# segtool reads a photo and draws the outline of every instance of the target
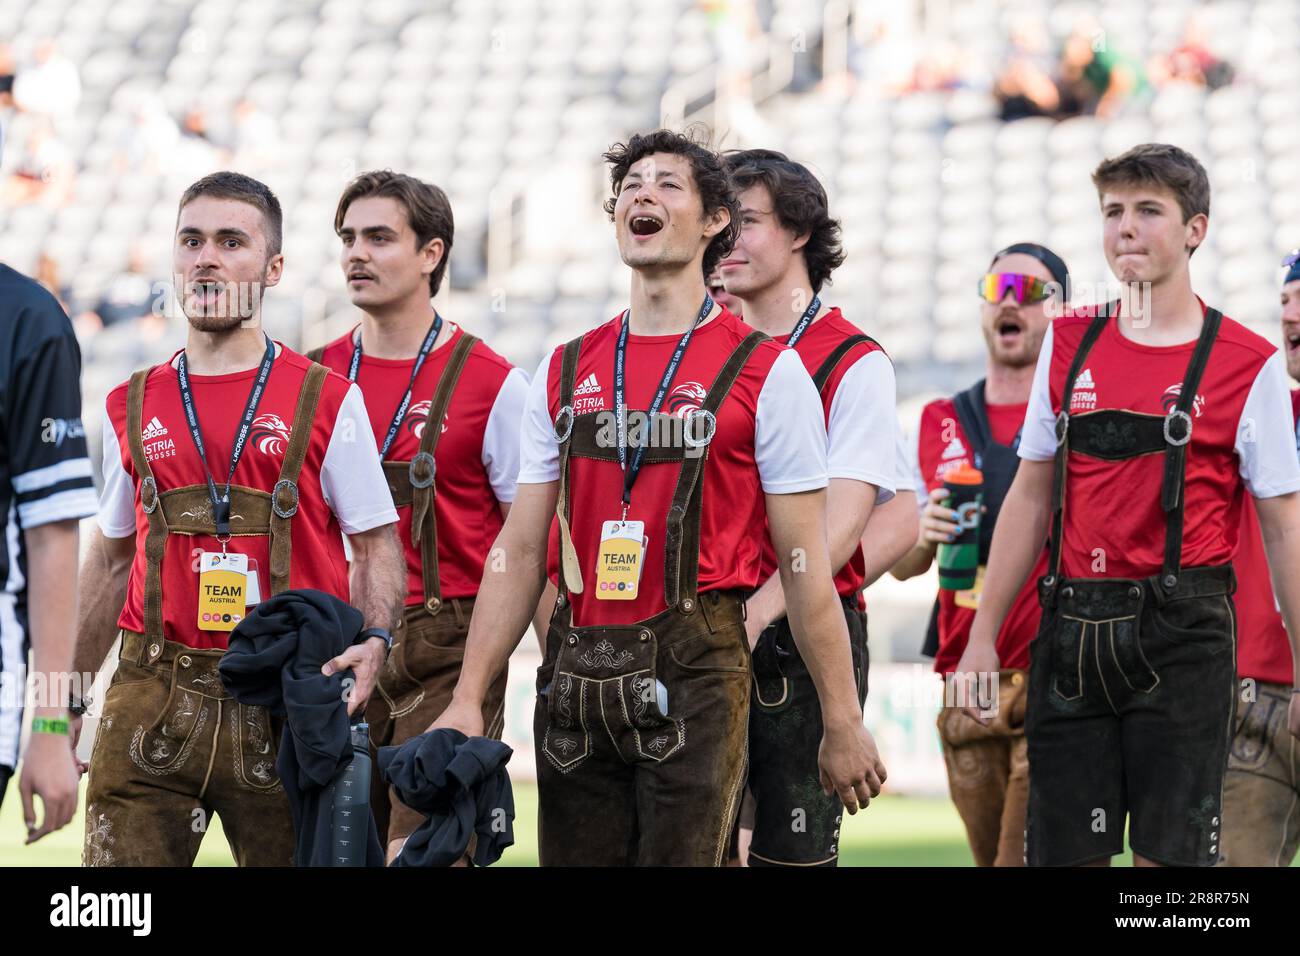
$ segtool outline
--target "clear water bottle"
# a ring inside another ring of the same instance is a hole
[[[351,727],[352,758],[330,785],[331,827],[331,866],[365,866],[369,823],[369,799],[372,764],[369,749],[368,723],[362,722]]]

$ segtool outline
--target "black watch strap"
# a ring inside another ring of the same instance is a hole
[[[386,647],[386,656],[391,652],[393,645],[393,636],[387,629],[379,627],[371,627],[363,630],[360,636],[360,640],[364,641],[374,637],[378,637],[384,640]]]

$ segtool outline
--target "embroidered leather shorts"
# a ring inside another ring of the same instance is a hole
[[[539,852],[541,865],[722,865],[743,782],[751,665],[738,592],[705,592],[689,614],[673,607],[647,620],[623,626],[570,628],[570,606],[566,603],[552,619],[544,662],[538,672],[534,727],[539,789]]]
[[[1045,611],[1032,649],[1026,724],[1030,777],[1026,858],[1029,865],[1074,865],[1122,852],[1126,815],[1133,852],[1164,865],[1213,865],[1220,855],[1223,784],[1236,700],[1234,581],[1231,566],[1183,569],[1174,593],[1165,595],[1156,580],[1069,579],[1059,582],[1054,596],[1040,585]]]
[[[1300,846],[1300,743],[1290,733],[1286,724],[1292,689],[1284,685],[1242,681],[1238,695],[1236,726],[1230,749],[1224,787],[1221,866],[1290,866]]]

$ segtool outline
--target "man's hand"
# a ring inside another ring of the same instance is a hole
[[[821,785],[826,795],[837,794],[850,814],[855,814],[860,807],[865,808],[873,797],[878,795],[887,775],[872,736],[859,720],[856,724],[825,728],[818,757]]]
[[[32,733],[24,760],[20,783],[20,792],[28,834],[25,844],[30,844],[70,822],[76,810],[79,779],[69,738],[61,734]],[[41,797],[43,816],[38,829],[34,796]]]
[[[364,709],[375,686],[379,674],[384,664],[387,650],[385,641],[378,637],[372,637],[363,643],[352,645],[344,653],[322,665],[322,673],[326,676],[348,669],[352,670],[355,682],[347,695],[349,716]]]
[[[759,638],[768,625],[768,622],[764,621],[758,610],[748,603],[746,607],[745,624],[746,635],[751,652],[753,651]]]
[[[469,737],[483,736],[484,730],[481,706],[468,702],[462,702],[454,698],[448,706],[434,721],[427,730],[446,728],[457,730]]]
[[[989,720],[980,713],[995,703],[998,690],[997,676],[1000,670],[1000,663],[995,647],[984,641],[977,640],[971,637],[950,679],[961,684],[961,695],[954,698],[958,702],[965,701],[962,712],[982,725],[988,726]],[[979,701],[979,674],[993,674],[994,701]]]
[[[1292,736],[1300,741],[1300,693],[1292,692],[1290,699],[1290,704],[1288,714],[1288,729]]]
[[[941,543],[948,543],[954,540],[961,530],[956,521],[956,512],[952,509],[943,506],[941,502],[948,498],[951,493],[945,487],[941,486],[930,491],[927,502],[922,512],[921,525],[921,541],[933,550]]]
[[[75,766],[79,775],[84,775],[88,770],[88,763],[81,761],[77,754],[77,750],[83,726],[83,716],[69,715],[69,733]]]

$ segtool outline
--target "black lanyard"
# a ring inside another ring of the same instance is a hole
[[[811,303],[799,320],[791,333],[786,343],[789,347],[793,348],[809,327],[821,307],[820,298],[815,295]]]
[[[623,516],[625,521],[633,486],[639,473],[646,451],[647,442],[640,442],[629,464],[628,457],[627,415],[625,401],[625,355],[630,323],[630,313],[625,313],[616,346],[614,380],[614,393],[615,411],[618,419],[617,446],[619,461],[625,475],[623,495]],[[670,386],[672,380],[697,327],[713,309],[714,301],[707,293],[695,322],[688,328],[679,341],[668,363],[647,413],[647,420],[651,427]]]
[[[435,310],[435,318],[419,350],[407,389],[390,424],[387,435],[379,451],[381,461],[385,458],[397,434],[411,400],[415,381],[441,330],[442,322],[440,315]],[[355,382],[358,375],[362,353],[359,333],[354,348],[348,375],[350,381]]]
[[[228,476],[223,494],[219,495],[206,460],[206,455],[190,384],[185,351],[181,352],[178,363],[178,377],[180,393],[192,439],[204,468],[210,494],[217,537],[223,541],[230,537],[230,490],[237,463],[242,455],[245,444],[268,380],[275,357],[275,345],[265,333],[266,348],[253,385],[233,444]]]

